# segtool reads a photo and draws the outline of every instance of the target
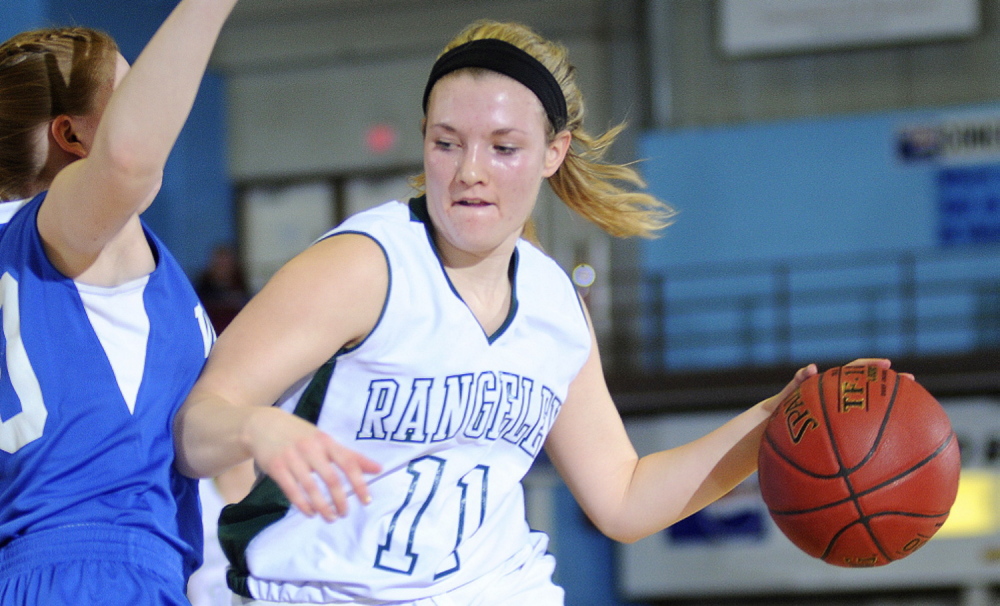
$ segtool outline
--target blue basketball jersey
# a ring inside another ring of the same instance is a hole
[[[147,229],[145,233],[157,262],[153,273],[117,287],[105,288],[79,284],[59,273],[47,258],[35,221],[45,193],[21,205],[0,232],[0,553],[0,578],[31,567],[98,558],[140,562],[161,569],[164,577],[184,581],[200,563],[203,539],[196,481],[182,476],[175,470],[172,419],[203,365],[215,336],[188,279],[161,241]]]

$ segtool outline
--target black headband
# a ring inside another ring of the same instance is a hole
[[[568,120],[566,101],[561,88],[553,75],[540,61],[514,45],[498,39],[480,39],[468,42],[454,48],[439,57],[432,68],[423,96],[423,109],[426,115],[427,105],[431,90],[437,81],[448,73],[467,67],[483,68],[503,74],[516,80],[532,91],[540,101],[548,117],[556,132],[563,130]]]

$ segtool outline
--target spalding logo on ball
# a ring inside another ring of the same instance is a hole
[[[830,369],[807,380],[780,404],[767,424],[759,453],[759,479],[762,495],[773,520],[792,543],[810,555],[831,564],[846,567],[878,567],[906,557],[924,545],[944,523],[957,495],[961,461],[958,442],[946,413],[939,403],[917,382],[893,371],[872,366],[847,366]]]

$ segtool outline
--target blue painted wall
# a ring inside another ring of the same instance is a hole
[[[654,194],[678,207],[677,221],[658,239],[641,242],[643,272],[666,278],[661,286],[647,289],[672,313],[646,325],[649,341],[662,349],[651,349],[649,364],[670,369],[850,360],[859,357],[966,352],[988,344],[990,327],[1000,313],[995,302],[1000,280],[1000,106],[996,103],[647,133],[641,139],[642,169]]]
[[[933,154],[923,159],[906,159],[899,154],[900,133],[919,126],[939,130],[957,122],[981,122],[992,125],[1000,114],[1000,105],[986,105],[880,113],[722,127],[649,132],[640,139],[641,167],[653,193],[676,207],[681,213],[660,239],[643,242],[643,264],[648,270],[693,263],[772,260],[858,252],[925,249],[941,245],[940,175],[949,168],[1000,164],[995,144],[985,154],[947,157]]]
[[[0,5],[0,39],[6,40],[18,32],[36,27],[43,22],[45,12],[44,0],[19,0],[15,1],[7,1]]]
[[[224,83],[223,77],[211,72],[206,75],[191,115],[168,161],[161,191],[143,218],[165,242],[192,279],[201,270],[215,244],[236,241],[235,214],[232,187],[227,174]],[[83,25],[108,31],[116,39],[124,57],[132,63],[178,0],[147,0],[135,1],[105,0],[17,0],[0,2],[0,37],[5,40],[17,32],[32,28],[56,25]]]

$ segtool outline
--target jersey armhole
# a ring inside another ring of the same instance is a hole
[[[346,354],[356,350],[366,343],[369,339],[378,329],[385,315],[393,285],[393,277],[392,266],[387,251],[380,241],[374,236],[367,232],[356,230],[344,230],[330,233],[318,240],[318,242],[334,237],[342,235],[356,235],[365,237],[369,239],[378,246],[383,256],[386,265],[387,275],[387,285],[386,292],[378,318],[370,331],[356,342],[352,344],[344,346],[334,357]]]

